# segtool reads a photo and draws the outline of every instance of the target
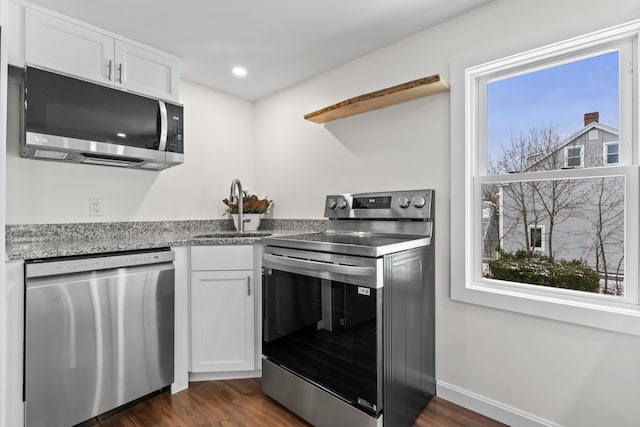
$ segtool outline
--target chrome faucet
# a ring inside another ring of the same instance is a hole
[[[231,184],[229,198],[229,202],[232,206],[234,202],[234,198],[237,198],[238,214],[238,232],[244,232],[244,223],[249,221],[249,218],[245,221],[243,217],[243,203],[244,193],[240,179],[234,178]],[[237,191],[237,197],[235,192]]]

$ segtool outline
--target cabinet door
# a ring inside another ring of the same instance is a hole
[[[25,13],[25,59],[26,63],[40,66],[97,82],[111,84],[114,73],[114,42],[113,38],[99,32],[74,23],[27,7]]]
[[[250,371],[255,369],[254,312],[254,299],[253,270],[244,271],[198,271],[192,273],[191,300],[192,372]]]
[[[178,97],[178,61],[171,57],[131,44],[116,39],[115,43],[116,85],[120,85],[124,88],[140,93],[146,94],[168,100],[177,101]]]
[[[7,24],[8,64],[21,68],[25,66],[24,50],[24,5],[12,2],[8,2],[8,17]],[[5,33],[3,31],[3,37],[5,37]]]

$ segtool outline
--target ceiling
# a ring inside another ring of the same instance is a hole
[[[181,77],[195,82],[252,101],[256,100],[402,39],[492,0],[326,0],[320,1],[298,0],[182,0],[178,1],[156,0],[29,0],[32,3],[170,53],[182,58]],[[239,78],[231,75],[231,67],[243,65],[249,71],[245,77]]]

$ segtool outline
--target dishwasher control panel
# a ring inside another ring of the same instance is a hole
[[[85,255],[73,257],[49,258],[25,261],[26,268],[25,275],[28,278],[85,272],[129,267],[133,266],[155,264],[167,262],[172,262],[175,258],[174,252],[170,250],[155,250],[153,251],[131,252]]]

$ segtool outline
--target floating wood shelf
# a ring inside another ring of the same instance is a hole
[[[434,75],[384,89],[351,98],[308,114],[304,116],[305,119],[318,123],[324,123],[392,105],[449,90],[449,85],[445,82],[441,80],[439,75]]]

